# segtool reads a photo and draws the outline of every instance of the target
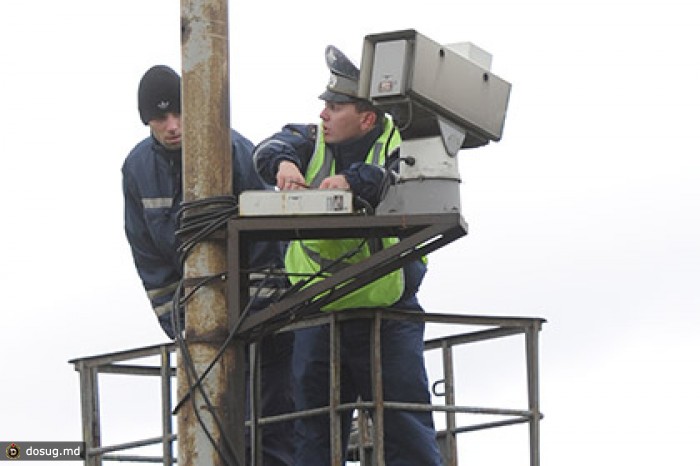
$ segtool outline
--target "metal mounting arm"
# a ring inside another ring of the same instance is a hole
[[[231,320],[237,328],[237,333],[242,336],[253,337],[282,327],[320,310],[323,305],[340,298],[413,260],[425,255],[467,234],[467,225],[458,213],[449,214],[390,216],[331,216],[252,218],[237,218],[228,223],[228,264],[229,274],[228,287],[229,311],[236,314]],[[249,287],[246,273],[248,242],[252,240],[277,240],[366,237],[386,237],[395,236],[401,238],[398,243],[375,254],[295,293],[238,322],[240,310],[244,308],[249,299]]]

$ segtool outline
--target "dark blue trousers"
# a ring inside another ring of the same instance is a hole
[[[294,411],[293,394],[292,390],[291,359],[294,335],[289,332],[266,336],[261,343],[261,402],[262,417],[290,413]],[[263,466],[293,466],[294,440],[293,430],[294,426],[292,421],[274,422],[261,428],[262,440]],[[248,463],[250,465],[250,441],[246,439]],[[246,400],[249,401],[248,385],[246,382]],[[249,402],[246,407],[248,417]]]
[[[424,323],[383,320],[381,328],[381,339],[384,401],[430,403],[430,396],[423,355],[424,345]],[[431,412],[407,411],[384,409],[385,427],[384,439],[386,466],[439,466],[441,461]],[[329,325],[296,330],[293,357],[294,392],[297,411],[329,405]],[[371,320],[364,319],[340,322],[341,348],[341,403],[354,403],[358,397],[371,402],[370,345]],[[329,415],[324,414],[297,420],[295,427],[295,466],[328,466],[331,461]],[[348,411],[342,418],[342,431],[343,451],[346,450],[351,424],[352,412]],[[404,309],[414,307],[420,310],[415,297],[393,307]]]

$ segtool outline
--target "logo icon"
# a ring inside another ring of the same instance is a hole
[[[14,460],[19,459],[21,452],[19,447],[15,443],[11,443],[6,449],[6,455],[8,459],[10,459]]]
[[[163,101],[158,102],[158,104],[156,105],[158,109],[163,110],[164,110],[168,109],[170,105],[170,101],[166,100],[161,100]]]

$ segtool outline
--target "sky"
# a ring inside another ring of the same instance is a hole
[[[470,234],[433,253],[419,298],[428,312],[546,318],[540,337],[541,457],[543,466],[613,464],[696,466],[700,430],[700,341],[695,334],[700,322],[700,150],[697,133],[700,92],[700,19],[691,0],[434,1],[422,3],[385,3],[363,0],[339,4],[259,1],[229,2],[231,125],[256,143],[288,122],[317,122],[321,106],[318,97],[328,78],[323,52],[332,43],[359,64],[364,35],[410,28],[442,44],[470,41],[493,55],[492,71],[513,85],[502,141],[459,153],[462,212]],[[78,375],[68,360],[165,342],[137,277],[123,231],[120,167],[128,151],[148,133],[137,114],[136,89],[141,75],[154,63],[180,68],[179,3],[171,0],[122,0],[118,2],[5,0],[0,31],[0,136],[2,156],[0,196],[4,201],[0,358],[5,369],[0,374],[0,441],[81,441]],[[459,403],[522,407],[525,394],[521,343],[480,346],[459,360]],[[105,442],[127,441],[159,421],[151,398],[125,381],[106,380],[102,421]],[[514,426],[460,438],[460,464],[528,465],[526,429]]]

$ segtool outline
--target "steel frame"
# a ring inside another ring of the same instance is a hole
[[[312,410],[267,417],[254,416],[246,425],[255,433],[264,425],[305,416],[326,415],[331,417],[333,443],[334,465],[340,464],[340,414],[348,410],[356,410],[358,414],[358,436],[351,445],[351,454],[362,466],[383,465],[383,446],[382,433],[383,412],[388,409],[426,410],[444,413],[446,429],[437,432],[445,466],[457,466],[457,436],[470,432],[524,423],[529,425],[530,466],[540,466],[540,424],[541,418],[539,392],[539,354],[538,335],[545,320],[538,318],[477,316],[473,315],[432,313],[420,314],[398,310],[357,309],[309,316],[279,331],[291,331],[303,327],[330,324],[335,339],[342,321],[360,318],[373,319],[374,334],[371,364],[375,375],[374,386],[375,393],[381,393],[381,376],[379,326],[381,320],[392,319],[423,321],[426,325],[447,324],[457,332],[425,341],[425,352],[436,351],[441,355],[443,380],[434,381],[433,386],[443,386],[444,403],[425,405],[390,402],[375,396],[374,401],[341,404],[337,394],[331,392],[331,405]],[[172,384],[170,379],[176,377],[175,367],[170,367],[172,355],[177,349],[175,343],[171,343],[71,360],[80,377],[83,440],[86,445],[85,465],[100,466],[105,461],[157,462],[169,466],[174,464],[172,444],[177,439],[172,430],[173,404],[170,395]],[[456,405],[456,391],[454,361],[454,350],[463,345],[523,335],[527,377],[528,407],[518,409]],[[159,377],[161,381],[162,431],[160,436],[112,445],[102,445],[98,374],[108,374]],[[122,450],[162,443],[163,457],[152,457],[118,454]],[[494,415],[505,418],[499,421],[459,425],[456,416],[461,413],[480,415]],[[340,380],[338,344],[332,344],[331,367],[333,380]],[[149,356],[160,356],[161,366],[140,366],[128,362]],[[368,423],[369,413],[373,415],[371,429]],[[466,332],[456,330],[468,327],[473,330]]]
[[[246,424],[251,429],[253,441],[253,464],[261,464],[261,440],[258,429],[269,423],[322,414],[331,416],[333,466],[341,466],[340,413],[354,409],[358,414],[358,436],[353,448],[361,465],[384,465],[383,430],[384,411],[388,409],[426,410],[444,412],[446,429],[438,433],[445,466],[457,466],[457,434],[521,423],[529,424],[530,466],[540,466],[540,442],[539,353],[538,337],[544,318],[500,317],[412,312],[384,309],[356,309],[326,313],[318,312],[325,301],[316,298],[325,294],[337,299],[392,271],[467,234],[467,227],[459,214],[379,216],[352,215],[313,217],[238,218],[228,222],[227,241],[228,260],[227,283],[228,310],[236,336],[251,345],[251,354],[255,354],[256,340],[270,332],[292,331],[300,327],[329,324],[331,331],[331,387],[337,387],[340,379],[339,328],[344,320],[361,318],[372,319],[372,364],[374,401],[340,404],[339,391],[331,389],[329,407],[263,418],[253,408],[251,419]],[[86,465],[99,466],[103,460],[174,463],[172,444],[177,438],[172,432],[171,378],[176,376],[169,354],[177,350],[175,344],[171,343],[69,361],[80,374],[83,439],[86,444]],[[377,238],[397,235],[401,239],[398,243],[375,254],[254,314],[240,318],[240,312],[249,300],[248,261],[247,249],[250,241],[362,237]],[[479,330],[437,338],[425,342],[425,351],[440,350],[445,380],[437,381],[444,386],[445,404],[438,405],[397,403],[382,398],[380,325],[384,319],[400,319],[480,327]],[[525,340],[528,404],[527,409],[504,409],[456,405],[453,349],[459,345],[506,337],[524,334]],[[101,372],[161,377],[162,411],[162,436],[116,445],[102,446],[99,409],[98,376]],[[164,455],[160,458],[113,455],[113,452],[162,442]],[[500,415],[508,419],[459,427],[456,416],[460,413]],[[160,354],[161,367],[147,367],[123,364],[127,360]],[[244,372],[236,370],[234,388],[243,386]],[[259,380],[253,380],[252,387],[259,386]],[[371,412],[372,427],[367,424]]]

